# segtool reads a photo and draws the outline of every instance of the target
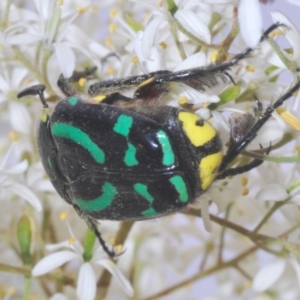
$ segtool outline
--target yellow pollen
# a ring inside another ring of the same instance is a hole
[[[295,151],[300,152],[300,146],[298,144],[295,148]],[[1,154],[1,150],[0,152]]]
[[[35,300],[38,299],[34,296],[30,295],[28,298],[28,300]]]
[[[47,113],[46,112],[42,112],[41,116],[40,117],[41,120],[44,124],[47,120]]]
[[[110,34],[114,34],[115,33],[117,29],[117,25],[115,23],[111,23],[109,26],[109,32]]]
[[[106,46],[110,48],[111,49],[115,48],[114,47],[112,40],[110,38],[106,38],[105,41]]]
[[[94,101],[100,103],[98,102],[102,102],[105,98],[106,100],[106,95],[98,95],[94,97],[93,98]]]
[[[247,280],[245,284],[245,287],[249,289],[250,288],[252,287],[252,282],[249,280]]]
[[[73,245],[75,243],[75,239],[72,237],[71,236],[68,240],[69,245]]]
[[[67,219],[68,215],[66,211],[63,212],[62,211],[59,215],[59,218],[63,221]]]
[[[210,55],[210,59],[212,63],[216,63],[216,62],[218,58],[218,51],[217,50],[213,51]]]
[[[249,193],[249,189],[245,187],[244,188],[242,192],[242,195],[245,196],[247,196]]]
[[[276,109],[276,111],[284,121],[294,129],[298,131],[300,131],[300,120],[295,116],[284,108],[280,107]]]
[[[245,67],[246,71],[253,73],[255,70],[255,69],[252,65],[248,65]]]
[[[272,38],[273,38],[278,35],[284,35],[284,33],[281,29],[277,29],[275,30],[270,33],[269,32],[269,37]]]
[[[241,181],[242,186],[246,186],[248,183],[248,178],[247,177],[243,177],[242,176]]]
[[[109,14],[110,18],[114,18],[118,12],[118,9],[117,8],[113,8],[113,10],[112,8]]]
[[[106,72],[108,72],[106,73],[110,75],[114,74],[115,70],[113,67],[108,67]]]
[[[57,6],[62,6],[64,4],[63,1],[64,0],[57,0],[56,3]]]
[[[116,242],[116,238],[114,237],[110,237],[109,242],[113,245],[115,246]]]
[[[80,78],[78,82],[79,86],[84,87],[86,85],[87,79],[85,78]]]
[[[188,99],[186,96],[180,96],[177,101],[180,105],[183,105],[187,103]]]
[[[14,287],[9,287],[7,290],[7,294],[11,296],[15,295],[16,291]]]
[[[90,6],[92,12],[94,13],[98,13],[99,11],[99,7],[96,5],[94,4]]]
[[[137,64],[139,61],[138,57],[136,55],[131,58],[131,63],[133,64]]]
[[[0,50],[1,52],[4,48],[4,45],[2,44],[0,44]]]
[[[0,148],[0,154],[4,153],[3,152],[3,148]]]
[[[121,244],[115,246],[116,253],[121,253],[123,249],[123,245]]]
[[[13,131],[10,131],[9,134],[10,139],[15,142],[16,141],[20,140],[19,139],[19,137],[17,133]]]
[[[79,13],[83,13],[87,12],[87,8],[83,6],[78,6],[76,9],[77,12]]]
[[[167,48],[167,44],[163,41],[162,41],[158,44],[164,49],[166,49]]]

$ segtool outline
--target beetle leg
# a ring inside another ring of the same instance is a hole
[[[225,156],[224,156],[221,164],[219,168],[219,174],[216,179],[221,179],[231,175],[234,175],[245,172],[243,171],[236,173],[232,173],[231,169],[226,169],[229,164],[242,152],[257,135],[258,130],[264,125],[271,116],[275,109],[280,106],[289,98],[300,88],[300,80],[299,78],[295,85],[291,88],[274,103],[268,106],[264,112],[260,112],[261,108],[261,104],[259,102],[258,107],[259,114],[255,123],[246,131],[244,135],[239,138],[237,142],[231,142]],[[252,169],[257,166],[253,163]],[[248,171],[252,168],[248,169],[244,170]]]
[[[78,215],[84,220],[91,231],[93,231],[97,238],[104,251],[111,257],[116,257],[117,255],[114,251],[109,249],[106,244],[100,233],[94,220],[83,211],[79,206],[75,205],[73,205],[74,208]]]

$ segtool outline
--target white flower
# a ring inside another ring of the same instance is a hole
[[[259,0],[242,0],[240,1],[238,17],[240,26],[241,33],[244,39],[248,46],[252,48],[256,47],[261,37],[262,31],[262,18],[260,10],[260,5]]]
[[[18,195],[22,199],[24,199],[30,203],[37,211],[41,211],[42,209],[41,203],[34,193],[24,184],[18,182],[17,175],[22,175],[28,168],[28,162],[25,160],[19,163],[12,165],[11,166],[9,160],[13,160],[12,154],[14,146],[14,143],[1,158],[0,165],[0,188],[2,192],[6,191]]]
[[[108,270],[121,286],[129,297],[133,296],[133,290],[130,283],[123,275],[111,259],[107,258],[107,254],[103,252],[102,248],[97,248],[94,252],[92,259],[89,261],[84,261],[83,255],[84,253],[84,249],[80,242],[72,238],[71,239],[57,244],[50,244],[45,246],[48,251],[57,251],[41,259],[35,266],[32,271],[32,276],[39,276],[47,273],[69,262],[76,261],[80,263],[79,274],[78,272],[77,288],[76,292],[79,299],[84,300],[91,300],[95,299],[96,293],[97,280],[94,268],[97,264]],[[60,250],[65,249],[67,250]]]

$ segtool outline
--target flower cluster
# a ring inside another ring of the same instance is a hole
[[[80,71],[96,66],[97,70],[89,81],[94,82],[164,70],[177,71],[221,63],[250,47],[253,51],[227,71],[227,77],[212,88],[198,90],[182,83],[169,83],[168,90],[159,100],[164,104],[191,110],[210,122],[217,130],[223,142],[225,153],[233,116],[252,111],[258,98],[263,107],[273,103],[298,80],[300,61],[300,34],[289,18],[279,11],[271,11],[272,22],[281,24],[261,42],[261,36],[265,27],[261,10],[278,2],[253,0],[144,0],[105,1],[101,0],[25,0],[13,1],[7,0],[0,3],[0,194],[0,270],[1,274],[0,299],[85,299],[171,299],[263,299],[298,299],[300,294],[299,242],[300,224],[300,170],[299,166],[300,92],[294,95],[276,110],[244,152],[233,162],[236,167],[246,164],[253,158],[264,160],[263,164],[247,173],[216,181],[208,191],[184,211],[157,221],[125,222],[101,221],[101,234],[124,253],[114,259],[109,258],[91,232],[69,204],[59,197],[41,165],[36,144],[36,125],[40,119],[42,106],[36,97],[31,96],[18,99],[18,92],[34,84],[45,84],[45,97],[50,106],[64,96],[56,83],[61,74],[67,78],[71,77],[74,71]],[[282,1],[289,5],[300,13],[300,0]],[[122,91],[126,97],[132,96],[132,89]],[[62,225],[66,217],[62,212],[68,211],[67,225]],[[81,92],[87,87],[78,85]]]

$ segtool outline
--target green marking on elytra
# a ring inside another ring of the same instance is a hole
[[[182,177],[178,175],[172,176],[169,180],[174,186],[179,195],[179,200],[182,202],[187,202],[188,200],[188,193],[186,185]]]
[[[156,216],[158,214],[154,208],[150,207],[150,208],[140,213],[144,216]]]
[[[157,133],[157,137],[162,149],[163,155],[162,164],[166,166],[169,166],[174,164],[175,160],[175,156],[168,136],[163,130],[159,130]]]
[[[116,123],[115,124],[113,128],[113,132],[114,131],[117,133],[126,137],[128,137],[130,130],[131,127],[133,123],[133,119],[131,116],[123,115],[123,114],[119,116]]]
[[[52,126],[52,134],[57,137],[69,139],[76,143],[87,150],[91,155],[97,163],[103,164],[105,160],[105,154],[102,149],[101,149],[90,139],[89,135],[77,127],[64,123],[54,123]]]
[[[88,200],[76,199],[76,202],[79,207],[85,211],[99,211],[104,209],[110,206],[114,198],[117,194],[118,193],[116,187],[111,184],[112,183],[106,182],[102,185],[102,194],[98,197],[94,199],[90,200]]]
[[[73,106],[77,104],[78,100],[78,98],[74,96],[73,96],[69,98],[68,99],[68,103]]]
[[[130,116],[126,116],[128,115],[121,114],[118,118],[113,128],[113,131],[125,137],[127,141],[127,145],[128,147],[125,153],[124,158],[123,160],[126,165],[126,166],[130,167],[135,166],[139,164],[138,160],[136,158],[136,152],[137,150],[135,146],[129,142],[128,143],[128,138],[133,122],[133,118]]]
[[[149,194],[147,185],[141,183],[138,183],[134,184],[134,190],[143,197],[149,202],[152,203],[154,200],[153,196],[150,194]]]
[[[125,164],[130,167],[138,165],[138,162],[135,156],[136,154],[136,147],[130,143],[128,141],[128,148],[125,154],[124,159]]]
[[[53,168],[52,165],[51,158],[48,156],[47,160],[48,166],[52,169]]]

